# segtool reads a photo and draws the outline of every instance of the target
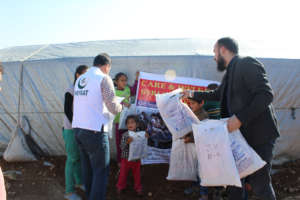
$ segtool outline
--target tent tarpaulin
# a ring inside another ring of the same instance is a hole
[[[20,106],[21,115],[27,116],[32,127],[33,136],[45,151],[52,155],[64,155],[64,144],[62,139],[63,103],[65,90],[72,84],[75,68],[81,64],[92,65],[93,57],[102,52],[108,52],[112,57],[112,77],[118,72],[124,72],[128,75],[130,85],[133,81],[137,70],[153,73],[163,74],[169,69],[176,71],[177,76],[198,78],[203,79],[221,81],[223,74],[216,71],[216,66],[212,56],[200,55],[196,52],[212,52],[213,43],[208,41],[202,43],[197,40],[189,39],[168,39],[164,40],[143,40],[105,41],[54,45],[50,45],[29,60],[24,62],[23,93]],[[258,58],[264,64],[270,81],[275,93],[274,103],[282,135],[277,142],[275,154],[289,159],[300,157],[300,146],[296,144],[300,139],[300,124],[296,122],[299,118],[300,98],[300,59]],[[16,124],[18,105],[19,84],[21,64],[20,60],[40,48],[42,46],[26,46],[24,47],[16,47],[0,50],[0,57],[5,73],[0,84],[1,89],[0,96],[0,145],[6,145]]]

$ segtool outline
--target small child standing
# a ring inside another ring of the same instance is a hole
[[[124,106],[129,107],[130,105],[130,98],[131,96],[135,96],[137,87],[139,72],[136,73],[136,79],[134,85],[131,87],[128,86],[127,83],[128,78],[126,74],[121,72],[117,74],[116,75],[114,79],[116,96],[121,97],[125,97],[125,98],[122,103]],[[120,114],[121,113],[117,114],[114,120],[114,124],[116,137],[117,157],[117,160],[120,165],[121,158],[121,154],[120,143],[122,136],[122,134],[127,130],[119,130],[119,126]]]
[[[133,138],[129,136],[128,130],[129,131],[133,131],[136,132],[138,123],[138,119],[137,116],[133,115],[129,115],[126,120],[126,124],[128,131],[124,133],[122,136],[122,138],[120,146],[122,152],[121,153],[121,165],[120,172],[117,185],[117,190],[118,194],[122,194],[120,193],[126,188],[127,180],[127,176],[129,171],[132,170],[132,172],[134,179],[134,188],[138,196],[142,196],[142,187],[141,182],[140,171],[141,161],[139,160],[132,161],[128,161],[129,151],[129,145],[133,140]]]
[[[189,98],[189,106],[193,112],[197,117],[200,121],[206,119],[208,119],[208,115],[206,111],[203,108],[204,101],[202,100],[199,101],[198,99]],[[208,190],[207,188],[200,185],[200,181],[199,177],[197,177],[198,181],[192,183],[192,186],[184,190],[184,193],[188,195],[194,192],[194,188],[198,188],[200,191],[200,196],[199,200],[208,200]],[[194,139],[193,132],[191,132],[189,133],[183,137],[185,143],[194,143]]]

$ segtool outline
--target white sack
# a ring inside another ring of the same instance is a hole
[[[32,161],[36,161],[36,159],[35,157],[29,148],[26,142],[23,130],[18,126],[17,126],[14,132],[13,136],[10,141],[7,148],[6,149],[3,156],[6,161],[9,162],[13,162]]]
[[[146,157],[148,152],[148,147],[147,143],[148,139],[145,136],[145,131],[141,131],[137,132],[129,131],[129,136],[133,138],[133,140],[129,145],[129,152],[128,161],[136,160],[141,159]]]
[[[172,145],[168,175],[167,179],[170,180],[197,181],[198,167],[196,150],[195,145],[194,143],[184,143],[183,139],[178,139],[174,141],[173,141]]]
[[[104,131],[107,131],[110,139],[112,139],[113,135],[113,122],[115,118],[115,115],[108,111],[107,107],[106,106],[105,104],[103,110],[104,115],[108,121]],[[119,104],[120,103],[125,99],[124,97],[120,97],[116,96],[116,100]]]
[[[199,174],[201,181],[201,185],[206,186],[226,186],[230,185],[234,186],[241,187],[241,184],[239,174],[235,164],[235,162],[230,145],[230,142],[226,125],[223,121],[217,120],[208,120],[204,121],[201,121],[200,124],[193,124],[193,133],[194,135],[199,167]]]
[[[235,162],[237,168],[241,179],[242,178],[243,178],[251,174],[252,174],[261,168],[266,164],[266,162],[262,160],[258,154],[250,147],[242,135],[239,130],[238,130],[229,134],[229,138],[231,142],[231,147]]]
[[[126,120],[127,116],[131,115],[135,115],[137,114],[136,111],[136,106],[135,104],[131,104],[129,108],[125,107],[123,109],[120,115],[119,125],[119,129],[127,129],[126,124]]]
[[[199,120],[186,104],[181,101],[180,97],[180,93],[183,89],[178,89],[168,93],[160,94],[156,94],[156,103],[163,120],[167,126],[173,137],[173,139],[178,139],[182,137],[188,133],[192,131],[192,124],[194,123],[196,124],[200,122]]]

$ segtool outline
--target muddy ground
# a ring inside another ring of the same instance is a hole
[[[17,174],[12,173],[7,177],[5,177],[8,200],[62,200],[64,192],[64,167],[65,157],[53,157],[51,158],[46,158],[42,161],[30,163],[8,163],[1,159],[0,162],[3,172],[12,171],[17,171]],[[117,181],[117,176],[118,168],[116,162],[111,162],[110,178],[108,187],[107,198],[109,200],[121,199],[130,200],[140,199],[151,200],[197,200],[197,193],[195,193],[190,196],[185,196],[183,190],[191,184],[188,182],[183,182],[167,181],[166,178],[168,170],[168,165],[164,164],[158,165],[150,165],[142,166],[142,182],[144,189],[144,195],[142,198],[135,195],[132,183],[133,179],[130,175],[129,179],[130,179],[127,191],[120,197],[117,196],[115,185]],[[272,175],[274,188],[279,200],[285,200],[300,199],[300,160],[296,160],[282,165],[273,167],[275,174]],[[252,194],[249,199],[253,200],[256,199]],[[84,193],[80,193],[84,198]]]

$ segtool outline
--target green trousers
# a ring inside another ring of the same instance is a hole
[[[65,146],[67,157],[66,163],[65,166],[65,176],[66,194],[75,192],[75,185],[81,185],[83,184],[82,180],[81,171],[80,154],[79,151],[78,146],[75,139],[75,134],[73,130],[69,129],[65,129],[64,131],[63,129],[63,137],[65,142]]]

